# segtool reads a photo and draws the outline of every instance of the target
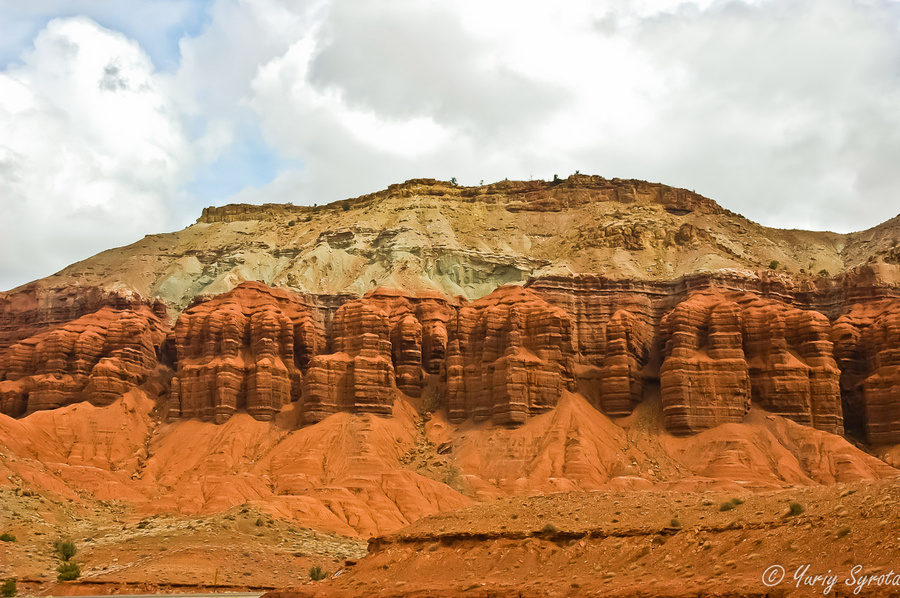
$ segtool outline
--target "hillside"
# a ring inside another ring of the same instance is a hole
[[[371,195],[319,207],[238,205],[207,209],[192,227],[99,254],[46,278],[0,295],[0,486],[5,486],[0,525],[22,543],[0,546],[0,561],[43,592],[66,593],[46,583],[47,533],[84,537],[86,584],[138,584],[150,577],[181,587],[202,587],[212,577],[231,589],[292,586],[298,568],[356,562],[370,537],[369,556],[328,595],[352,595],[354,585],[380,587],[379,566],[395,568],[414,591],[433,591],[413,580],[417,571],[430,571],[430,552],[453,563],[458,547],[478,553],[496,544],[524,563],[533,551],[564,542],[558,560],[601,549],[611,533],[635,552],[630,562],[603,561],[617,576],[636,569],[649,577],[621,594],[646,591],[670,565],[641,560],[654,537],[675,535],[680,551],[699,534],[722,538],[732,549],[741,539],[720,515],[707,522],[707,501],[738,495],[759,506],[743,523],[757,541],[801,542],[804,533],[775,513],[798,492],[823,508],[811,523],[837,526],[836,494],[892,487],[900,473],[900,295],[899,220],[852,235],[764,228],[690,191],[649,183],[576,175],[560,182],[502,182],[474,189],[417,179]],[[633,533],[637,520],[613,518],[611,531],[564,519],[583,508],[594,519],[618,499],[650,504],[645,522],[654,528]],[[488,583],[499,595],[536,587],[509,562],[473,570],[465,583]],[[543,538],[527,513],[534,496],[550,496],[547,514],[567,536]],[[696,557],[696,580],[658,590],[670,596],[705,588],[720,575]],[[684,531],[660,528],[676,514],[662,507],[666,495],[684,500]],[[750,596],[755,570],[742,565],[726,587]],[[245,571],[223,574],[202,555],[209,549]],[[239,548],[252,556],[253,565],[230,560]],[[859,521],[874,535],[879,522]],[[273,562],[270,581],[259,573]]]
[[[900,233],[900,223],[896,219],[865,232],[849,234],[772,229],[756,224],[691,191],[638,181],[575,175],[561,181],[504,181],[480,187],[461,187],[429,179],[407,181],[374,194],[317,207],[282,205],[232,205],[204,210],[197,223],[179,232],[149,236],[131,245],[110,250],[73,265],[39,282],[41,288],[81,285],[132,290],[144,297],[159,297],[178,310],[184,308],[197,293],[220,294],[249,279],[302,293],[359,295],[378,287],[402,288],[408,291],[433,290],[449,296],[481,297],[504,283],[521,283],[532,277],[601,272],[612,279],[671,280],[685,275],[727,269],[756,271],[777,263],[778,270],[799,278],[826,272],[833,275],[876,260],[897,264],[892,248]]]

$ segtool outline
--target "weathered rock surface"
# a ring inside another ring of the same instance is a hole
[[[224,422],[239,409],[244,409],[258,420],[269,420],[285,405],[300,398],[302,377],[301,370],[320,353],[325,343],[322,323],[318,320],[316,311],[298,296],[257,283],[245,283],[232,291],[188,309],[179,318],[174,327],[177,367],[168,406],[171,417],[197,417]]]
[[[167,320],[167,309],[162,301],[146,302],[134,291],[120,288],[108,289],[78,283],[53,286],[37,281],[21,287],[14,293],[0,293],[0,352],[17,342],[49,330],[55,329],[83,316],[89,315],[107,306],[118,310],[133,309],[141,305],[149,306],[154,314],[162,320]]]
[[[850,430],[877,445],[900,442],[900,402],[895,397],[900,368],[895,353],[899,309],[891,286],[795,287],[786,279],[729,275],[697,277],[664,285],[587,276],[538,278],[524,287],[506,286],[475,302],[429,293],[379,289],[357,299],[341,296],[303,296],[257,283],[244,283],[225,295],[199,299],[178,318],[171,332],[158,316],[160,304],[149,306],[134,296],[119,310],[107,306],[56,329],[21,341],[0,354],[0,409],[15,416],[83,400],[106,405],[152,377],[155,394],[169,394],[163,410],[172,418],[202,418],[223,422],[242,409],[261,421],[270,419],[290,402],[297,402],[303,424],[313,424],[336,412],[388,414],[400,393],[420,399],[428,409],[446,408],[454,424],[470,418],[512,427],[554,407],[565,390],[576,390],[610,417],[626,417],[658,384],[668,431],[688,435],[725,423],[741,422],[751,402],[805,425],[842,435],[845,416]]]
[[[674,433],[692,433],[724,423],[741,421],[749,409],[751,399],[765,409],[804,424],[837,434],[843,434],[839,371],[835,360],[829,320],[823,314],[810,310],[802,310],[749,293],[708,291],[694,294],[662,319],[662,336],[665,342],[665,358],[661,370],[661,387],[667,428]]]
[[[145,304],[133,308],[119,309],[103,307],[91,314],[80,317],[54,330],[31,337],[13,345],[0,356],[0,413],[19,416],[37,411],[57,408],[75,402],[88,401],[95,405],[108,405],[130,389],[142,384],[157,366],[165,335],[165,324]]]
[[[864,305],[855,306],[835,322],[832,334],[841,371],[840,381],[845,410],[848,414],[848,428],[874,445],[880,445],[900,443],[900,301],[879,301]]]
[[[231,205],[206,209],[197,223],[182,231],[145,237],[133,245],[104,252],[40,281],[41,291],[71,287],[130,290],[144,297],[159,297],[177,312],[184,309],[197,294],[219,295],[249,279],[311,295],[362,295],[378,287],[401,288],[413,295],[424,290],[476,300],[505,284],[520,284],[531,278],[592,272],[621,280],[667,282],[700,272],[765,270],[813,287],[827,283],[830,277],[858,267],[872,269],[881,281],[900,282],[900,266],[892,256],[900,219],[854,235],[770,229],[754,223],[693,192],[659,184],[578,174],[556,181],[502,181],[472,188],[429,179],[414,179],[362,197],[313,207],[288,205]],[[4,331],[11,330],[3,320],[4,305],[21,305],[34,300],[30,284],[0,296],[0,347]]]
[[[530,291],[517,287],[503,287],[490,295],[473,303],[460,305],[451,324],[452,328],[446,366],[446,388],[448,412],[451,421],[458,422],[471,417],[478,421],[488,419],[499,425],[523,424],[527,417],[553,409],[565,389],[572,389],[573,353],[570,318],[561,309],[555,308]]]
[[[719,297],[701,296],[683,302],[664,318],[662,325],[666,356],[661,369],[660,380],[666,428],[674,434],[691,434],[725,423],[741,421],[750,408],[750,377],[742,346],[740,311],[736,305]]]

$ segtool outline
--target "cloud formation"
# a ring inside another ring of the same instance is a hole
[[[169,226],[168,211],[195,162],[166,85],[155,73],[152,63],[138,45],[120,34],[102,28],[86,18],[52,20],[35,39],[33,49],[23,54],[22,63],[0,73],[0,192],[5,217],[0,222],[0,264],[5,279],[23,281],[50,274],[52,270],[107,248],[131,242],[149,232]]]
[[[24,282],[100,249],[189,222],[205,203],[288,201],[311,204],[353,196],[413,177],[458,178],[463,185],[509,178],[549,178],[578,170],[610,177],[634,177],[692,188],[766,225],[850,231],[874,225],[898,213],[895,191],[900,184],[900,46],[900,3],[895,0],[639,0],[572,0],[563,5],[517,0],[438,2],[434,0],[210,0],[201,20],[188,2],[165,0],[183,12],[182,22],[148,18],[139,43],[155,47],[173,31],[185,31],[162,73],[137,41],[82,18],[52,20],[0,77],[0,186],[5,210],[15,215],[1,231],[0,285]],[[125,22],[119,31],[141,29]]]

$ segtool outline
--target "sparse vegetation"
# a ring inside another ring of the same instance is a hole
[[[5,580],[0,588],[0,594],[5,598],[12,598],[16,596],[17,592],[17,588],[16,579],[10,578]]]
[[[316,565],[311,567],[309,571],[309,576],[312,581],[321,581],[327,577],[327,574],[320,566]]]
[[[725,502],[720,505],[720,511],[729,511],[735,508],[736,505],[733,502],[729,501]]]
[[[779,264],[780,263],[776,260],[772,260],[769,265],[769,269],[775,270],[778,268]]]
[[[13,535],[8,533],[3,533],[0,537],[0,541],[7,542],[15,542],[17,537]]]
[[[54,545],[54,549],[62,561],[67,562],[77,553],[77,549],[73,541],[69,541],[57,540]]]
[[[57,569],[58,574],[57,579],[60,581],[70,581],[79,578],[81,573],[80,567],[77,563],[70,561],[61,562]]]
[[[799,503],[795,502],[791,502],[789,506],[788,513],[785,515],[789,517],[791,516],[795,516],[799,515],[804,512],[804,507]]]

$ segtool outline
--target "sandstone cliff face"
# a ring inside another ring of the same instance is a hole
[[[313,308],[303,303],[297,296],[256,283],[245,283],[233,291],[190,308],[181,315],[174,327],[177,367],[169,402],[169,413],[175,417],[197,417],[224,422],[239,409],[244,409],[257,419],[268,420],[285,405],[300,398],[302,376],[301,371],[324,347],[324,332]]]
[[[835,360],[829,320],[822,314],[809,310],[801,310],[747,293],[702,292],[692,296],[663,318],[662,335],[665,340],[665,358],[661,370],[661,387],[667,428],[674,433],[693,433],[724,423],[741,421],[749,409],[751,399],[769,411],[835,434],[843,434],[843,426],[839,378],[840,373]]]
[[[482,300],[460,306],[451,324],[452,330],[446,365],[446,391],[449,419],[456,423],[471,417],[478,421],[488,419],[499,425],[520,425],[530,416],[553,409],[565,389],[572,389],[573,351],[570,319],[561,309],[553,307],[533,293],[519,287],[503,287]]]
[[[683,302],[664,318],[662,326],[666,357],[662,365],[660,379],[662,400],[666,429],[675,434],[691,434],[725,423],[741,421],[750,408],[751,397],[749,372],[742,345],[740,311],[735,303],[701,295]]]
[[[36,335],[65,325],[83,316],[90,315],[104,307],[110,307],[118,310],[133,309],[145,304],[161,320],[167,320],[167,312],[163,301],[145,302],[135,291],[119,289],[113,290],[78,284],[69,284],[52,287],[40,281],[23,286],[15,293],[0,293],[0,352],[17,342]]]
[[[165,339],[165,325],[149,307],[141,305],[133,309],[118,309],[103,307],[94,313],[80,317],[55,330],[34,336],[13,345],[0,358],[0,412],[14,416],[19,416],[41,410],[53,409],[75,402],[88,401],[96,405],[108,405],[129,390],[143,383],[158,364],[161,348]]]
[[[900,302],[880,301],[865,305],[855,306],[835,322],[832,335],[841,370],[840,382],[846,411],[851,414],[848,427],[874,445],[894,444],[900,441],[900,349]]]
[[[355,299],[344,296],[303,296],[257,283],[244,283],[229,293],[198,301],[180,316],[172,329],[138,298],[127,310],[105,307],[58,328],[21,341],[0,354],[0,410],[15,416],[83,400],[105,405],[146,381],[153,370],[156,393],[172,375],[164,408],[171,418],[199,418],[224,422],[239,410],[265,421],[293,402],[304,425],[314,424],[337,412],[389,415],[401,393],[443,409],[454,424],[470,419],[512,427],[553,408],[565,391],[578,391],[610,418],[629,415],[658,385],[667,429],[675,435],[693,434],[726,423],[741,423],[752,403],[804,425],[842,435],[845,416],[850,430],[879,445],[900,442],[900,403],[895,392],[900,379],[897,349],[900,309],[890,287],[793,288],[788,281],[721,276],[695,277],[666,285],[583,276],[539,278],[524,287],[506,286],[475,302],[433,293],[380,289]]]

